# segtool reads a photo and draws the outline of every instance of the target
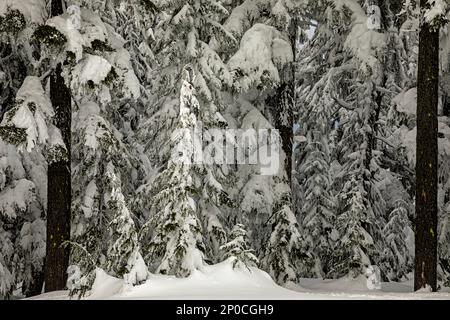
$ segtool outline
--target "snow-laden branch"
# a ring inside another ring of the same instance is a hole
[[[336,96],[332,93],[331,95],[334,101],[343,108],[348,109],[346,110],[354,111],[356,108],[342,99]]]

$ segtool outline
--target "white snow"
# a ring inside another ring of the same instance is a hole
[[[426,23],[431,24],[436,23],[435,19],[439,18],[440,17],[445,16],[447,5],[444,0],[427,0],[430,5],[430,9],[424,11],[424,18],[426,22]]]
[[[73,71],[74,77],[73,75],[74,81],[78,81],[79,84],[84,85],[90,81],[91,81],[95,84],[100,84],[106,77],[111,70],[112,66],[107,60],[100,56],[94,55],[86,55],[86,59],[81,63],[76,66]],[[77,84],[72,83],[72,86],[77,86]]]
[[[250,21],[256,21],[260,16],[260,8],[264,3],[265,0],[245,0],[242,4],[233,9],[230,15],[227,20],[224,24],[224,28],[236,36],[240,37],[244,33],[246,28],[249,27]],[[213,47],[217,43],[213,43]]]
[[[85,217],[88,219],[94,214],[93,210],[92,210],[96,195],[97,197],[98,195],[97,190],[97,186],[94,179],[88,183],[88,184],[86,188],[86,192],[83,198],[83,201],[81,205],[81,209],[83,212]]]
[[[34,201],[35,197],[34,191],[35,187],[34,183],[30,181],[25,179],[20,179],[22,180],[15,181],[11,187],[4,189],[0,195],[0,212],[4,215],[10,218],[16,218],[18,214],[27,210],[29,205]]]
[[[269,299],[276,300],[281,299],[300,300],[319,299],[323,300],[368,299],[450,299],[450,293],[432,293],[428,292],[412,293],[412,282],[402,283],[382,283],[382,289],[368,290],[365,275],[355,279],[345,278],[335,280],[301,279],[300,285],[291,284],[288,289],[276,285],[267,273],[255,267],[250,267],[251,272],[246,269],[232,269],[232,258],[215,265],[206,266],[201,270],[195,270],[188,278],[178,278],[171,276],[151,274],[145,283],[132,287],[126,284],[124,280],[115,278],[108,275],[101,269],[97,269],[95,281],[91,293],[83,299],[153,299],[157,300],[161,299],[180,300],[188,299],[199,300],[234,299],[232,300],[254,299],[258,300]],[[29,298],[37,300],[44,300],[69,299],[67,291],[56,291]]]
[[[105,298],[109,296],[117,294],[122,289],[124,285],[123,280],[119,279],[113,277],[108,275],[103,269],[97,268],[96,271],[96,277],[92,287],[90,298],[93,299],[98,299]]]
[[[66,46],[66,50],[74,53],[77,63],[82,57],[83,49],[83,45],[86,45],[86,41],[81,34],[76,28],[69,28],[69,16],[65,15],[60,15],[62,16],[57,16],[47,20],[46,24],[55,28],[59,31],[66,36],[67,40]]]
[[[28,152],[32,151],[36,144],[45,144],[49,138],[48,128],[45,120],[51,118],[54,114],[50,101],[43,89],[39,78],[32,76],[25,77],[25,79],[21,87],[17,92],[16,101],[18,106],[17,110],[9,110],[12,114],[11,119],[4,118],[1,125],[12,125],[18,128],[26,129],[27,139],[26,148]]]
[[[404,91],[399,94],[395,97],[393,98],[392,102],[396,104],[397,108],[397,111],[402,113],[414,115],[416,114],[417,104],[417,88],[415,87],[405,91]]]
[[[133,71],[133,67],[131,61],[131,57],[129,53],[126,49],[122,48],[115,52],[110,55],[109,59],[115,67],[119,77],[122,77],[123,85],[123,92],[125,98],[133,98],[138,99],[141,94],[140,89],[141,85],[139,80]]]
[[[0,3],[0,15],[4,15],[8,8],[15,9],[19,10],[24,16],[28,20],[34,23],[41,24],[43,23],[46,17],[46,0],[23,0],[19,1],[15,0],[2,0]]]
[[[124,280],[126,284],[132,284],[139,283],[147,278],[148,274],[148,269],[143,259],[141,254],[139,252],[139,248],[135,248],[137,249],[132,253],[130,257],[127,265],[127,269],[130,269],[128,273],[124,275]]]
[[[281,37],[281,33],[273,27],[258,23],[256,24],[244,34],[241,41],[239,50],[230,59],[228,63],[230,70],[238,70],[243,73],[242,79],[240,81],[240,87],[243,91],[247,91],[253,86],[260,84],[263,81],[269,80],[276,83],[280,81],[279,73],[277,68],[293,60],[293,55],[291,45]]]
[[[342,9],[343,5],[351,10],[353,22],[351,31],[345,42],[345,47],[353,53],[362,63],[361,67],[370,70],[377,76],[379,76],[381,71],[378,59],[376,57],[376,53],[386,49],[386,34],[379,32],[375,29],[370,29],[368,26],[368,16],[359,3],[355,0],[334,0],[337,9]]]

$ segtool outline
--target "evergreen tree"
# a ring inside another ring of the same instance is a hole
[[[199,123],[198,127],[203,137],[203,147],[206,151],[209,147],[213,150],[211,154],[224,154],[223,150],[217,149],[208,133],[208,129],[223,129],[228,125],[221,113],[223,107],[222,103],[221,90],[231,85],[231,76],[226,66],[219,56],[209,45],[212,29],[220,43],[236,43],[234,37],[223,28],[218,21],[229,13],[219,2],[207,0],[194,0],[183,3],[176,1],[154,1],[159,11],[158,21],[154,28],[154,42],[151,49],[155,57],[153,75],[159,77],[154,81],[152,93],[159,98],[153,98],[149,119],[143,125],[139,133],[142,138],[146,154],[151,163],[152,169],[151,177],[140,187],[137,201],[147,219],[153,219],[149,210],[154,204],[147,201],[149,194],[162,187],[154,180],[157,173],[169,168],[171,151],[169,142],[172,131],[176,129],[179,120],[175,111],[178,105],[178,88],[183,86],[183,79],[189,78],[199,105],[192,111]],[[228,167],[222,163],[206,163],[198,167],[198,178],[203,186],[198,192],[197,201],[198,218],[203,231],[206,261],[217,262],[219,258],[219,246],[225,242],[225,232],[223,224],[226,219],[226,212],[231,204],[227,190]],[[143,233],[144,239],[147,233]]]
[[[180,92],[180,114],[177,129],[172,136],[174,148],[172,155],[167,167],[156,179],[154,185],[156,190],[150,219],[144,227],[153,227],[153,234],[147,250],[148,254],[146,258],[150,263],[157,262],[156,271],[165,274],[173,274],[181,277],[189,275],[193,270],[201,268],[204,263],[204,257],[205,247],[203,239],[201,222],[199,218],[198,197],[199,192],[198,185],[198,173],[196,169],[194,156],[198,131],[197,119],[194,113],[200,106],[194,92],[193,85],[189,82],[190,78],[187,74]]]
[[[233,268],[243,269],[244,267],[250,270],[249,266],[250,267],[256,267],[259,262],[254,254],[254,250],[248,248],[247,232],[243,224],[236,224],[231,231],[228,242],[220,247],[220,251],[221,249],[224,254],[223,255],[225,259],[232,259]]]
[[[340,235],[340,239],[333,252],[330,270],[330,274],[334,276],[341,277],[347,275],[352,277],[356,277],[364,273],[366,268],[372,263],[371,258],[377,253],[373,238],[367,231],[365,226],[374,224],[374,217],[367,216],[367,194],[362,186],[357,179],[359,177],[354,177],[345,184],[341,197],[345,204],[342,213],[337,217],[336,224],[337,229]]]
[[[326,274],[328,265],[327,257],[331,255],[332,249],[337,238],[337,232],[334,228],[335,212],[335,201],[330,192],[331,184],[329,174],[329,162],[328,145],[320,133],[311,128],[308,134],[308,144],[304,150],[307,154],[299,168],[300,175],[305,177],[304,185],[304,202],[300,212],[302,224],[301,228],[302,236],[306,241],[305,245],[311,253],[315,256],[316,262],[315,269],[302,276],[313,275],[322,277]]]
[[[43,281],[43,263],[45,255],[45,226],[44,213],[47,206],[47,195],[45,174],[47,170],[47,162],[52,160],[57,150],[65,151],[65,147],[59,132],[51,122],[54,112],[50,101],[46,95],[38,77],[28,76],[24,81],[16,96],[15,105],[5,113],[0,129],[2,142],[5,148],[5,163],[3,174],[3,195],[1,201],[5,221],[7,228],[5,232],[11,242],[14,238],[14,245],[20,248],[14,259],[8,261],[12,264],[4,267],[10,269],[9,274],[15,274],[17,282],[10,282],[11,286],[23,280],[23,293],[27,295],[40,293]],[[13,166],[8,162],[16,158],[19,163]]]
[[[74,137],[71,156],[73,190],[71,232],[71,244],[73,248],[70,258],[71,270],[71,294],[84,294],[93,283],[96,267],[103,268],[107,272],[120,277],[130,277],[128,273],[136,267],[129,263],[135,263],[141,275],[144,274],[142,262],[139,258],[138,246],[134,243],[131,250],[127,242],[115,242],[119,236],[113,232],[121,233],[126,230],[137,232],[137,226],[129,220],[136,218],[129,213],[130,203],[140,174],[141,164],[137,154],[130,151],[130,146],[126,140],[128,134],[126,117],[122,117],[120,108],[121,104],[133,103],[140,98],[141,89],[130,60],[130,53],[123,47],[124,41],[115,31],[113,27],[102,21],[101,17],[91,10],[72,5],[68,14],[54,17],[47,21],[47,25],[56,29],[68,40],[63,46],[61,54],[65,57],[64,72],[65,82],[70,89],[74,103],[73,117],[76,121],[72,128]],[[115,190],[124,197],[116,211],[109,208],[106,199],[110,198],[111,190]],[[113,255],[112,262],[106,259],[113,244],[118,252],[130,252],[134,259],[127,256]],[[104,179],[106,172],[112,172],[116,175],[132,177],[125,180]],[[109,227],[112,220],[116,230],[111,233]],[[143,279],[139,276],[130,283],[135,284]],[[128,264],[125,268],[124,258]]]
[[[408,205],[406,202],[399,200],[389,216],[389,220],[384,227],[382,233],[387,245],[382,254],[382,262],[380,267],[385,277],[386,278],[391,281],[399,281],[407,278],[408,273],[412,272],[413,264],[413,250],[409,250],[413,241],[414,232],[408,214]]]
[[[240,45],[228,61],[228,65],[235,77],[232,94],[236,97],[234,103],[238,102],[242,106],[239,115],[242,129],[251,129],[255,130],[271,128],[277,129],[278,134],[274,137],[280,143],[272,141],[270,146],[279,156],[280,170],[271,176],[257,177],[254,171],[244,167],[238,174],[242,200],[241,209],[245,213],[244,222],[248,221],[251,231],[250,235],[252,244],[261,260],[261,266],[278,279],[293,280],[283,276],[291,270],[280,270],[280,265],[272,266],[266,263],[276,263],[274,259],[264,257],[268,253],[267,246],[274,246],[271,250],[279,247],[275,241],[278,237],[269,240],[271,232],[270,227],[266,222],[286,196],[291,198],[292,129],[293,122],[294,82],[293,66],[297,29],[296,19],[292,18],[301,10],[303,1],[288,2],[284,1],[244,1],[234,9],[223,26],[240,40]],[[260,151],[257,146],[260,141],[256,140],[245,156],[248,160]],[[229,55],[226,49],[217,45],[217,50]],[[275,220],[280,223],[293,222],[293,220]],[[282,264],[282,267],[290,268],[290,265]],[[285,246],[285,250],[290,250],[291,246]],[[252,95],[255,90],[260,94]],[[289,229],[298,228],[297,224]],[[273,225],[271,229],[279,229]],[[292,255],[294,260],[298,256]]]
[[[111,189],[105,198],[105,204],[107,213],[112,218],[107,226],[110,231],[108,246],[106,252],[108,259],[106,266],[107,270],[117,277],[124,277],[127,283],[133,285],[140,283],[147,278],[147,268],[143,259],[140,253],[140,247],[134,222],[126,204],[121,188],[121,180],[114,171],[115,168],[111,161],[107,164],[105,173],[108,185]]]
[[[269,268],[268,272],[278,284],[283,285],[290,282],[297,283],[298,279],[298,267],[303,268],[302,272],[312,266],[308,265],[312,260],[312,255],[308,252],[303,250],[301,244],[302,240],[298,229],[298,225],[294,214],[290,208],[290,199],[288,198],[278,204],[268,222],[272,227],[272,231],[269,238],[264,257],[262,262]],[[299,260],[302,265],[299,266],[296,264]]]
[[[47,141],[48,123],[46,117],[53,113],[38,78],[29,78],[26,85],[24,82],[27,76],[33,74],[37,68],[32,55],[33,49],[31,37],[37,25],[43,21],[47,15],[45,4],[41,1],[25,2],[3,2],[0,6],[0,119],[2,123],[0,129],[0,152],[1,156],[0,175],[0,244],[2,255],[0,266],[0,297],[9,298],[18,285],[22,284],[20,294],[31,296],[41,292],[43,281],[43,265],[45,254],[45,213],[47,205],[46,175],[47,169],[44,146],[40,142]],[[40,125],[40,130],[35,126],[38,121]],[[33,10],[24,10],[32,5]],[[22,116],[16,116],[18,109]]]

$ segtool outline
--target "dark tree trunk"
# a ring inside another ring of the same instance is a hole
[[[60,15],[64,13],[63,2],[63,0],[52,0],[51,7],[51,15],[52,17]]]
[[[66,284],[70,250],[69,246],[62,246],[63,242],[70,239],[71,199],[71,174],[70,163],[71,129],[71,97],[69,89],[65,85],[64,79],[61,74],[62,70],[61,64],[58,64],[50,80],[50,97],[55,113],[55,126],[60,129],[65,144],[68,151],[67,160],[60,160],[48,164],[48,197],[47,201],[48,205],[47,220],[47,249],[45,263],[45,292],[65,289]],[[63,13],[63,9],[61,0],[52,0],[52,16],[56,16]]]
[[[295,46],[297,37],[297,30],[298,24],[296,18],[293,18],[288,31],[288,35],[291,43],[292,51],[294,55],[294,61],[285,65],[280,72],[281,84],[276,90],[276,93],[272,96],[268,98],[266,102],[274,122],[274,126],[278,130],[281,140],[281,147],[286,157],[283,166],[287,183],[291,186],[292,178],[293,139],[294,135],[293,129],[294,119],[295,84],[295,58],[296,50]]]
[[[281,147],[286,157],[282,168],[279,168],[284,171],[286,181],[289,185],[291,183],[292,167],[293,122],[293,114],[292,110],[293,106],[293,83],[284,83],[277,88],[275,95],[270,97],[266,102],[269,107],[274,120],[274,127],[278,130],[281,140]]]
[[[443,103],[443,116],[450,117],[450,95],[446,96],[445,97]]]
[[[415,254],[415,276],[414,287],[416,291],[429,285],[434,292],[437,288],[437,214],[438,210],[437,199],[438,139],[438,121],[437,117],[438,107],[439,59],[439,31],[433,30],[425,23],[421,29],[419,37],[418,87],[417,104],[417,141],[416,185]],[[421,0],[421,8],[425,7],[427,0]]]

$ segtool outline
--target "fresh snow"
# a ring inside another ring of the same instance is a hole
[[[444,0],[428,0],[429,6],[430,4],[430,9],[426,10],[424,13],[424,18],[427,23],[432,24],[435,22],[435,19],[445,16],[447,5]]]
[[[44,144],[49,138],[48,128],[45,120],[53,116],[53,110],[49,99],[45,93],[38,77],[27,76],[24,81],[16,96],[17,110],[11,110],[12,114],[12,118],[6,117],[2,120],[2,125],[13,125],[18,128],[26,129],[27,139],[26,148],[28,152],[32,151],[36,144]]]
[[[22,1],[14,0],[2,0],[0,3],[0,15],[2,15],[6,12],[8,8],[19,10],[29,21],[34,23],[41,24],[45,21],[46,15],[46,0],[20,0]]]
[[[394,97],[392,101],[397,107],[397,111],[403,113],[410,115],[416,115],[417,103],[417,88],[415,87],[405,91],[403,91],[395,97]]]
[[[240,85],[242,90],[246,91],[250,88],[259,84],[264,81],[270,80],[276,83],[280,81],[280,78],[277,67],[280,67],[293,60],[293,53],[290,44],[285,40],[281,38],[281,33],[273,27],[261,23],[257,23],[243,35],[240,48],[228,63],[231,70],[240,70],[244,75]]]
[[[95,84],[100,84],[101,81],[103,81],[111,70],[111,64],[107,60],[102,57],[95,55],[87,55],[86,60],[76,66],[73,72],[75,76],[73,77],[78,79],[80,85],[84,85],[91,81]],[[72,84],[73,87],[79,84]]]
[[[126,284],[124,280],[109,276],[101,269],[96,269],[96,278],[92,290],[84,299],[88,300],[97,299],[112,299],[116,300],[131,299],[161,299],[182,300],[187,298],[195,300],[210,300],[223,299],[242,300],[246,299],[267,300],[309,300],[313,299],[326,300],[359,299],[391,299],[395,300],[414,299],[450,299],[450,293],[445,292],[437,293],[424,292],[412,293],[412,282],[398,283],[382,283],[381,290],[371,290],[367,288],[365,275],[355,279],[345,278],[336,280],[300,279],[300,285],[288,284],[289,289],[277,285],[266,272],[254,267],[250,267],[251,272],[246,269],[233,269],[231,258],[215,265],[205,266],[200,270],[195,270],[189,277],[185,278],[155,274],[151,274],[145,283],[133,287]],[[67,291],[56,291],[29,298],[33,300],[49,300],[70,299]]]

